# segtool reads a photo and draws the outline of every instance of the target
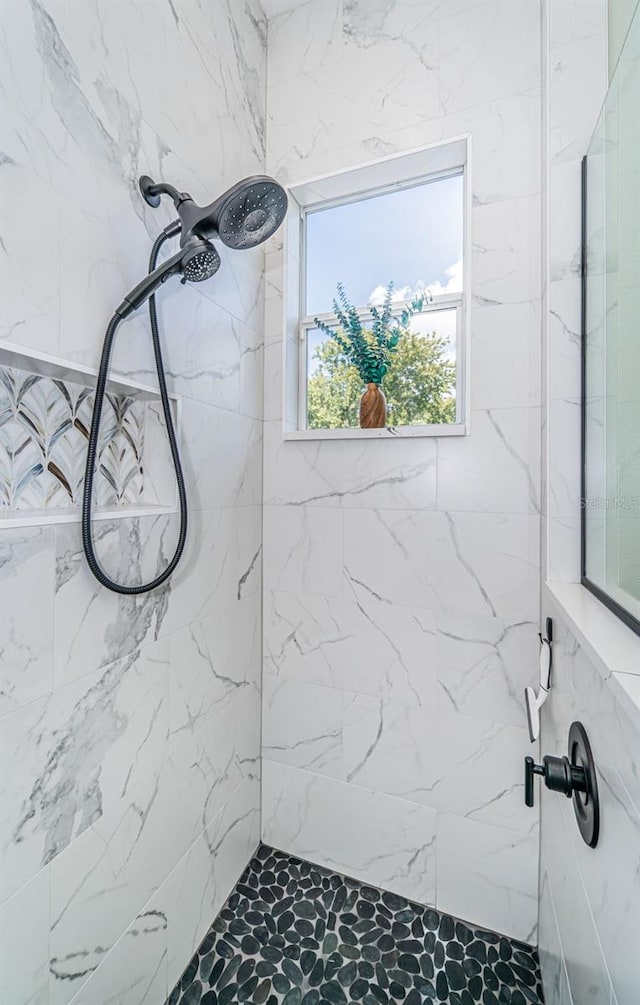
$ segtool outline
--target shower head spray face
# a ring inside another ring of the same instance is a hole
[[[182,260],[182,272],[185,280],[191,282],[200,282],[210,279],[218,270],[221,263],[220,258],[214,246],[209,241],[199,240],[194,246],[186,251]]]
[[[223,196],[216,204],[219,208],[216,215],[216,220],[218,235],[225,245],[231,248],[240,249],[252,248],[264,242],[276,231],[283,221],[287,211],[288,203],[286,194],[280,185],[268,177],[253,177],[238,183]]]

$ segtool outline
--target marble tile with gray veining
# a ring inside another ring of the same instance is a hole
[[[264,672],[301,682],[307,682],[379,697],[390,697],[404,705],[434,706],[436,701],[436,615],[429,610],[392,606],[368,597],[355,600],[346,597],[337,599],[306,594],[280,593],[266,591],[264,599]]]
[[[498,616],[534,617],[538,607],[538,518],[521,514],[369,510],[344,512],[344,570],[346,590],[358,599],[376,599],[386,603]]]
[[[344,779],[348,782],[437,809],[456,813],[465,818],[482,821],[519,832],[528,827],[530,819],[523,805],[522,759],[529,746],[527,728],[494,723],[468,716],[401,706],[391,701],[382,701],[366,696],[346,694],[343,729]]]
[[[264,757],[338,779],[343,776],[343,754],[342,747],[343,725],[343,694],[340,690],[268,675],[264,675],[263,686],[262,746]]]
[[[257,779],[258,751],[255,726],[258,710],[257,697],[239,695],[238,703],[172,751],[157,774],[148,775],[51,862],[51,943],[50,984],[51,1002],[60,1005],[69,1002],[103,961],[140,910],[147,903],[200,834],[219,813],[244,779]],[[159,903],[155,908],[166,914],[166,907]]]
[[[123,798],[145,776],[156,772],[166,752],[169,715],[169,648],[163,640],[80,679],[4,717],[2,737],[2,843],[4,864],[5,897],[56,857],[109,808]]]
[[[53,528],[25,528],[0,530],[0,609],[2,613],[2,630],[0,636],[0,715],[13,710],[49,692],[52,686],[54,619],[53,594],[55,579],[55,539]]]
[[[528,685],[536,687],[539,673],[538,666],[539,643],[537,621],[486,618],[446,611],[437,614],[437,648],[438,706],[445,712],[456,712],[519,726],[526,724],[523,697],[524,688]]]
[[[56,564],[54,670],[56,687],[128,654],[157,637],[163,622],[172,585],[168,583],[153,592],[139,595],[122,595],[106,591],[93,577],[87,567],[77,524],[56,527]],[[119,582],[135,584],[155,575],[165,566],[172,552],[177,528],[177,517],[163,516],[97,522],[94,527],[94,540],[98,558],[106,572]]]

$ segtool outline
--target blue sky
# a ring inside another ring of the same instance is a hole
[[[395,289],[438,284],[446,286],[451,277],[451,271],[462,259],[463,192],[461,175],[309,214],[307,218],[307,314],[330,312],[337,282],[342,281],[351,300],[358,306],[366,305],[375,289],[393,280]]]

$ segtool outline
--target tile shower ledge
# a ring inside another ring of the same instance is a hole
[[[62,524],[77,523],[81,521],[82,513],[79,508],[70,508],[65,510],[45,509],[0,511],[0,531],[12,528]],[[153,505],[144,506],[118,505],[119,506],[98,507],[92,511],[92,519],[96,521],[155,516],[178,513],[177,507],[173,506]]]
[[[95,387],[97,380],[98,370],[75,361],[30,349],[3,340],[0,344],[0,365],[14,368],[42,376],[81,384],[88,387]],[[107,381],[107,391],[127,394],[143,399],[157,400],[159,396],[159,387],[133,380],[112,370]],[[181,399],[176,394],[170,393],[169,398],[176,403]]]
[[[608,684],[615,698],[636,726],[640,729],[640,638],[627,627],[581,584],[549,582],[545,583],[545,594],[550,603],[567,622],[576,638]]]

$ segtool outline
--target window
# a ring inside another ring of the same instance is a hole
[[[297,430],[308,435],[432,435],[464,432],[465,378],[465,277],[466,141],[455,141],[294,187],[291,193],[300,204],[300,237],[298,253],[290,257],[289,268],[298,268],[299,289],[297,347]],[[365,345],[376,345],[374,335],[381,330],[376,324],[389,297],[388,325],[383,330],[397,335],[381,349],[383,365],[374,380],[386,396],[386,418],[377,432],[360,428],[360,398],[369,381],[366,369],[348,352],[352,340],[351,327],[339,323],[332,305],[339,286],[343,289]]]

